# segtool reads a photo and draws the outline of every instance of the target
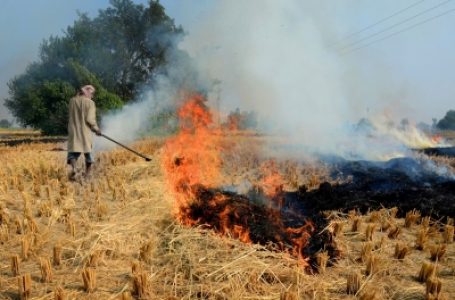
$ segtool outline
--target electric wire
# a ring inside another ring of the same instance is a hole
[[[359,47],[355,48],[343,53],[344,54],[348,54],[359,50],[367,47],[371,45],[379,42],[392,37],[401,33],[412,29],[416,27],[424,24],[433,20],[441,17],[453,12],[455,12],[455,9],[451,9],[444,12],[434,16],[426,19],[420,22],[416,23],[401,30],[397,31],[379,39],[372,41],[369,43]]]
[[[420,0],[416,2],[407,7],[400,10],[376,22],[362,29],[347,35],[345,37],[334,43],[330,46],[337,46],[335,45],[340,44],[344,41],[349,39],[374,27],[398,15],[416,6],[425,1],[426,0]]]
[[[438,8],[448,3],[453,0],[446,0],[421,12],[403,20],[399,22],[393,24],[389,26],[384,29],[370,35],[362,38],[338,50],[342,52],[348,49],[374,37],[377,36],[394,28],[410,21],[427,13],[428,12]]]

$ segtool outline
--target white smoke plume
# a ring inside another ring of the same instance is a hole
[[[208,17],[193,25],[179,47],[190,55],[195,65],[181,67],[178,61],[170,60],[170,72],[158,80],[152,89],[144,93],[143,100],[127,106],[121,111],[103,119],[103,131],[124,142],[132,141],[139,136],[151,114],[159,110],[161,106],[171,105],[175,100],[176,87],[173,77],[194,76],[193,70],[197,70],[198,78],[193,80],[194,88],[201,86],[208,88],[215,79],[220,81],[220,92],[208,94],[213,105],[219,95],[222,109],[226,112],[239,106],[243,110],[253,110],[259,114],[262,131],[288,137],[290,141],[304,150],[369,159],[383,159],[404,154],[402,135],[416,134],[412,131],[398,133],[379,130],[381,139],[372,141],[370,137],[355,132],[351,125],[363,117],[368,117],[370,107],[375,115],[391,106],[395,108],[395,114],[400,115],[397,103],[404,93],[399,80],[394,80],[386,74],[381,76],[382,69],[377,67],[375,79],[361,78],[362,82],[357,81],[362,68],[357,58],[343,56],[328,45],[340,32],[339,24],[330,21],[333,10],[329,3],[293,0],[283,1],[264,0],[234,1],[222,0],[210,6],[211,12]]]

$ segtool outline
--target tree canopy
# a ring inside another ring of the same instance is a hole
[[[97,89],[95,100],[99,113],[121,107],[124,103],[134,99],[142,85],[151,83],[154,76],[166,62],[168,52],[174,49],[183,32],[182,28],[175,26],[174,21],[166,15],[164,8],[159,2],[151,0],[148,6],[134,3],[130,0],[110,0],[111,6],[99,12],[98,16],[92,19],[81,13],[72,26],[68,27],[62,36],[53,36],[43,41],[39,53],[39,61],[30,64],[24,73],[12,79],[9,83],[9,96],[5,104],[22,125],[41,129],[48,134],[65,134],[67,129],[67,103],[81,85],[92,84]]]
[[[446,114],[444,118],[443,118],[437,123],[437,127],[440,129],[445,130],[455,130],[455,110],[449,110]]]

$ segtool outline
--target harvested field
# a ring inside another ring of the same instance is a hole
[[[77,182],[67,182],[64,152],[51,151],[56,148],[64,148],[63,144],[31,144],[12,147],[0,146],[0,204],[1,208],[0,221],[0,299],[19,299],[20,291],[28,299],[300,299],[433,299],[451,299],[455,297],[455,245],[453,241],[453,220],[428,211],[412,212],[400,208],[397,201],[398,211],[390,207],[369,211],[362,207],[342,207],[342,200],[322,214],[326,226],[322,230],[331,237],[338,250],[337,255],[325,253],[324,249],[311,249],[310,267],[304,267],[301,260],[272,243],[244,243],[227,233],[223,235],[206,225],[183,226],[173,217],[174,199],[167,189],[161,166],[163,140],[147,139],[132,146],[154,159],[149,164],[122,150],[98,153],[95,175],[89,181],[80,176]],[[315,220],[317,211],[324,208],[323,198],[352,182],[332,175],[330,167],[313,162],[303,163],[285,161],[276,166],[283,177],[283,192],[286,197],[285,207],[297,199],[308,199],[321,206],[309,213]],[[227,157],[223,169],[226,188],[241,182],[248,176],[252,182],[257,176],[254,171],[261,165],[261,158],[248,151],[236,151],[238,157]],[[227,137],[223,141],[228,144],[235,140],[235,145],[251,143],[250,151],[262,138],[252,141],[251,137]],[[326,181],[336,185],[330,188],[320,184]],[[365,192],[358,197],[372,196]],[[299,189],[304,184],[308,190]]]

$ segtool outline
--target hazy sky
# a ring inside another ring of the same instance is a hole
[[[423,1],[411,0],[373,0],[301,1],[311,3],[311,11],[302,11],[302,19],[309,16],[318,20],[315,24],[324,32],[323,41],[327,47],[332,46],[334,61],[348,66],[341,75],[340,82],[345,82],[352,97],[358,99],[369,98],[369,101],[358,101],[358,107],[352,108],[366,112],[377,109],[389,109],[399,116],[421,121],[430,122],[432,117],[442,118],[448,109],[454,109],[455,80],[455,34],[455,12],[452,12],[409,30],[359,50],[342,55],[333,46],[340,39],[346,44],[364,37],[372,37],[352,47],[360,46],[405,29],[410,26],[455,9],[455,1],[439,0],[427,0]],[[7,96],[7,81],[22,72],[29,63],[37,59],[38,48],[42,40],[52,35],[58,35],[77,18],[77,11],[86,12],[91,16],[95,16],[98,10],[109,5],[109,0],[0,0],[0,100]],[[168,14],[190,34],[199,31],[201,27],[210,30],[210,15],[222,0],[161,0]],[[396,13],[408,7],[408,9],[375,26],[347,39],[343,38]],[[0,119],[10,115],[2,105],[0,111]],[[147,3],[147,0],[135,0],[136,3]],[[280,5],[285,0],[275,2]],[[235,15],[230,19],[235,22]],[[385,30],[393,26],[392,30]],[[211,44],[209,38],[206,43]]]

